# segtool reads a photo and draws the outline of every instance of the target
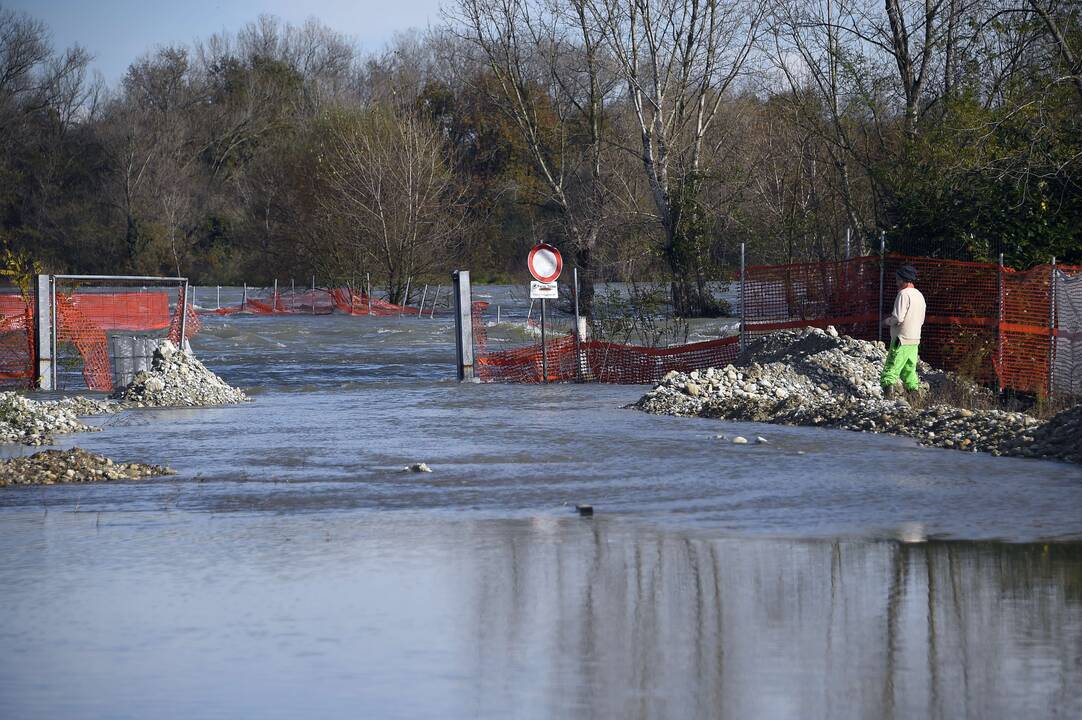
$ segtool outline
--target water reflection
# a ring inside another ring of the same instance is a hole
[[[0,574],[0,642],[10,660],[0,668],[0,716],[108,717],[123,713],[158,717],[255,716],[386,717],[716,717],[801,718],[1082,716],[1082,546],[767,540],[712,537],[653,529],[621,519],[439,519],[419,513],[254,514],[219,517],[185,513],[109,514],[103,520],[70,513],[40,517],[8,510]]]
[[[925,544],[711,540],[669,535],[628,534],[597,524],[575,542],[539,542],[537,527],[508,527],[511,537],[498,562],[479,569],[477,612],[478,678],[493,678],[483,697],[505,680],[499,669],[514,660],[514,648],[547,647],[546,696],[560,715],[623,717],[1016,717],[1031,710],[1076,717],[1082,710],[1082,556],[1077,545],[1026,546],[993,544]]]

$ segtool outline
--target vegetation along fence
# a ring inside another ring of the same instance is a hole
[[[1001,265],[893,255],[873,255],[839,261],[748,267],[722,287],[734,298],[738,319],[715,327],[718,337],[691,343],[650,346],[582,336],[574,332],[553,335],[544,348],[548,377],[543,377],[541,341],[528,334],[526,342],[494,344],[493,333],[500,334],[491,305],[475,301],[473,310],[477,376],[484,381],[653,383],[672,370],[687,371],[734,362],[749,339],[778,330],[833,325],[841,332],[865,340],[884,339],[880,320],[890,309],[895,293],[893,274],[903,263],[915,266],[919,273],[918,286],[927,299],[928,312],[922,340],[922,357],[935,366],[960,372],[1003,389],[1043,395],[1051,392],[1082,396],[1082,267],[1047,264],[1019,272]]]

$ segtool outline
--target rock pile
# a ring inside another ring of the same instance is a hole
[[[1077,405],[1062,412],[1053,417],[1046,423],[1032,431],[1028,436],[1021,439],[1009,448],[1009,453],[1029,457],[1056,458],[1082,464],[1082,405]]]
[[[1068,437],[1081,437],[1082,412],[1046,424],[1024,413],[990,409],[967,409],[945,405],[924,406],[920,396],[910,399],[884,399],[878,378],[886,352],[882,343],[863,341],[839,335],[834,328],[797,330],[776,332],[749,345],[738,365],[669,375],[631,407],[657,414],[709,417],[782,424],[805,425],[908,435],[924,445],[994,453],[1074,459],[1070,451],[1078,454],[1078,441],[1064,445]],[[950,374],[922,365],[920,371],[929,386],[922,394],[949,387],[952,395],[966,395],[971,399],[985,400],[989,392]]]
[[[150,371],[140,371],[129,384],[113,393],[111,397],[127,407],[189,407],[222,405],[246,402],[248,398],[241,390],[231,387],[207,368],[189,352],[181,352],[168,339],[155,350]]]
[[[175,474],[173,470],[159,466],[134,463],[115,463],[111,459],[77,448],[65,451],[53,450],[42,451],[28,457],[20,457],[0,461],[0,486],[38,484],[79,483],[136,479]]]
[[[0,442],[11,442],[29,445],[41,445],[50,443],[54,434],[58,434],[91,431],[98,429],[78,421],[76,404],[67,404],[63,401],[38,402],[12,392],[0,392]]]

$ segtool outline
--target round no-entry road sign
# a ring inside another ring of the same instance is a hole
[[[546,243],[541,243],[532,248],[529,254],[528,261],[529,270],[536,280],[543,283],[549,283],[557,280],[562,271],[562,256],[556,248]]]

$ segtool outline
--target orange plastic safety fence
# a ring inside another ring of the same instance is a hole
[[[326,289],[316,288],[294,293],[277,293],[265,298],[246,298],[240,305],[229,307],[199,311],[205,314],[228,315],[240,313],[259,315],[287,314],[310,315],[323,315],[338,312],[356,316],[398,316],[419,315],[421,311],[416,307],[400,305],[377,299],[369,299],[367,295],[348,287]]]
[[[490,352],[483,315],[489,303],[475,302],[472,309],[474,339],[477,352],[475,367],[479,378],[484,381],[538,383],[547,377],[548,382],[598,382],[628,384],[645,384],[657,382],[667,373],[674,370],[686,372],[705,367],[722,366],[735,361],[739,352],[738,337],[732,337],[668,348],[655,348],[589,340],[577,342],[574,335],[562,335],[545,342],[543,357],[541,344]]]
[[[170,327],[169,298],[167,292],[139,290],[103,293],[76,290],[69,295],[69,299],[77,307],[84,318],[103,330],[128,330],[137,331],[162,330]]]
[[[181,313],[184,312],[184,339],[189,340],[202,328],[202,324],[191,304],[187,302],[186,289],[182,287],[178,291],[177,303],[169,327],[168,339],[175,345],[180,346],[181,322]]]
[[[112,375],[107,346],[107,339],[103,330],[85,315],[71,294],[56,294],[57,317],[57,342],[70,342],[76,347],[83,359],[83,376],[89,390],[108,391],[112,389]]]
[[[897,292],[895,272],[904,265],[912,265],[918,272],[917,286],[927,302],[926,321],[922,330],[920,357],[935,367],[962,372],[981,382],[990,383],[995,379],[997,338],[996,327],[999,288],[998,267],[990,264],[890,255],[885,260],[883,303],[880,316],[890,315]],[[889,340],[889,332],[883,329],[883,340]]]
[[[27,303],[20,294],[0,295],[0,383],[7,385],[26,386],[30,384],[34,375],[33,307],[31,303]]]
[[[861,257],[845,261],[750,267],[745,270],[744,295],[744,317],[747,336],[754,337],[783,329],[834,324],[840,332],[864,339],[874,334],[877,315],[879,276],[879,259],[875,257]]]
[[[876,255],[843,261],[746,268],[744,286],[745,337],[753,337],[783,329],[833,325],[845,334],[864,339],[889,339],[889,332],[879,323],[890,311],[897,292],[895,270],[907,263],[918,270],[917,285],[927,300],[927,318],[922,330],[921,357],[934,366],[963,373],[987,383],[1024,392],[1044,394],[1053,386],[1074,393],[1082,393],[1082,269],[1058,267],[1055,305],[1052,300],[1052,267],[1041,265],[1020,273],[991,264],[891,255],[881,261]],[[559,337],[547,343],[548,380],[582,380],[608,382],[654,382],[668,371],[700,369],[732,362],[737,354],[737,337],[669,348],[646,348],[589,341],[576,344],[573,336]],[[488,352],[485,326],[481,318],[485,303],[474,303],[474,326],[479,350],[477,362],[481,379],[517,382],[539,382],[542,378],[540,344]]]

